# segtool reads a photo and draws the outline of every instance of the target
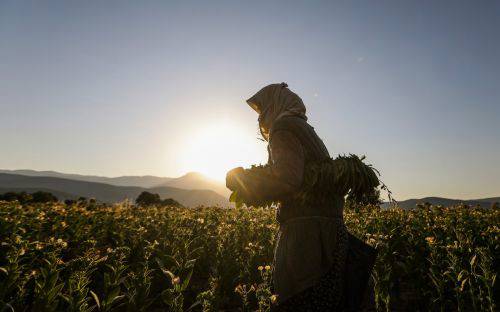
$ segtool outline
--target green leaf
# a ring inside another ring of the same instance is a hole
[[[8,308],[11,312],[15,312],[15,311],[11,304],[7,303],[5,303],[3,309],[2,307],[2,311],[6,310]]]
[[[96,303],[97,306],[100,310],[101,307],[99,299],[96,293],[95,293],[91,290],[90,289],[90,293]]]
[[[473,266],[475,266],[477,258],[477,255],[475,254],[470,261],[470,265]]]
[[[184,278],[182,282],[181,290],[183,291],[187,289],[188,286],[193,273],[193,270],[190,270],[186,276]]]
[[[111,304],[113,302],[120,292],[120,287],[118,286],[116,286],[107,294],[105,302],[108,304]]]
[[[49,302],[51,302],[55,299],[62,289],[64,285],[65,284],[61,283],[53,288],[49,291],[47,297]]]
[[[462,281],[462,280],[468,273],[467,271],[463,270],[459,273],[459,274],[457,278],[458,281]]]
[[[171,281],[172,280],[176,277],[175,276],[172,272],[168,270],[162,269],[163,273],[167,276],[170,277]]]
[[[197,259],[193,259],[186,261],[186,262],[184,266],[187,268],[191,268],[194,267],[195,263],[196,263]]]
[[[188,311],[190,311],[198,306],[202,304],[202,301],[200,300],[198,300],[192,304],[187,310]]]
[[[460,291],[463,292],[467,281],[468,281],[468,278],[466,278],[461,282]]]

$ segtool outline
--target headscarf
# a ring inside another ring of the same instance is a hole
[[[265,140],[269,140],[269,132],[272,125],[279,119],[285,116],[296,116],[307,120],[306,113],[306,109],[301,98],[289,89],[287,83],[282,83],[278,84],[271,84],[263,88],[246,101],[259,115],[259,125],[261,133]]]

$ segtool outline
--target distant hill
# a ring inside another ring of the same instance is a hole
[[[208,178],[200,173],[194,172],[190,172],[178,178],[173,178],[166,182],[161,184],[161,186],[167,186],[180,188],[187,189],[205,189],[212,190],[226,197],[229,197],[230,193],[229,189],[227,189],[224,183]]]
[[[0,170],[0,173],[13,174],[38,177],[53,177],[81,181],[104,183],[119,186],[136,186],[148,188],[162,185],[172,179],[167,177],[145,176],[130,176],[108,177],[88,175],[70,174],[53,171],[38,171],[26,169],[20,170]]]
[[[410,199],[402,201],[398,201],[398,206],[404,209],[411,209],[415,208],[417,204],[423,204],[427,202],[436,205],[449,206],[461,204],[464,204],[472,206],[481,205],[479,206],[489,208],[493,203],[498,202],[500,203],[500,197],[487,198],[481,199],[468,200],[452,199],[437,197],[427,197],[419,199]],[[388,203],[384,203],[382,207],[388,207],[391,205]]]
[[[193,207],[201,205],[217,205],[225,207],[229,205],[228,200],[221,195],[209,190],[189,190],[172,187],[163,186],[148,188],[133,186],[119,186],[101,183],[82,181],[52,177],[39,177],[20,175],[0,173],[0,189],[2,192],[13,191],[20,191],[24,190],[28,192],[39,190],[49,191],[54,193],[60,199],[75,199],[80,196],[95,199],[102,202],[119,202],[128,199],[132,201],[143,191],[147,191],[159,194],[161,198],[173,198],[185,206],[189,207]]]
[[[219,194],[228,198],[230,193],[230,191],[226,188],[224,183],[208,178],[201,174],[196,172],[191,172],[177,178],[150,176],[131,176],[109,177],[61,173],[54,171],[38,171],[26,169],[20,170],[0,170],[0,173],[13,174],[37,177],[51,177],[90,182],[103,183],[119,186],[135,186],[147,188],[162,186],[166,186],[191,190],[212,190]]]
[[[53,171],[39,171],[27,169],[13,170],[0,169],[0,173],[13,174],[18,174],[33,177],[50,177],[81,181],[103,183],[119,186],[137,186],[147,188],[161,186],[167,186],[189,190],[211,190],[225,197],[229,197],[230,192],[224,183],[206,177],[200,173],[196,172],[190,172],[178,178],[160,177],[148,175],[146,176],[124,176],[111,178],[99,176],[64,173]]]

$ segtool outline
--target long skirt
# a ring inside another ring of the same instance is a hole
[[[366,244],[347,232],[342,220],[322,217],[296,218],[281,226],[277,245],[275,252],[274,290],[278,297],[279,304],[273,309],[277,311],[367,311],[374,310],[373,283],[369,279],[376,257],[376,250]]]
[[[302,301],[305,297],[310,304],[316,306],[322,305],[337,306],[342,302],[343,284],[342,275],[345,265],[347,246],[347,233],[342,218],[315,217],[303,217],[291,219],[280,226],[278,241],[275,250],[273,280],[274,291],[278,296],[278,302],[281,310],[287,310],[285,306],[291,306],[296,310],[295,302]]]

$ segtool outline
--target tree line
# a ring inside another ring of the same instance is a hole
[[[33,193],[28,193],[23,191],[21,192],[7,192],[3,194],[0,194],[0,201],[7,201],[9,202],[16,201],[21,204],[44,203],[59,202],[58,198],[52,193],[44,191],[37,191]],[[159,194],[144,191],[135,199],[135,203],[140,206],[170,206],[183,207],[180,203],[171,198],[161,199]],[[96,200],[92,198],[88,199],[85,197],[80,197],[77,199],[67,199],[63,201],[68,205],[83,203],[95,204]]]

